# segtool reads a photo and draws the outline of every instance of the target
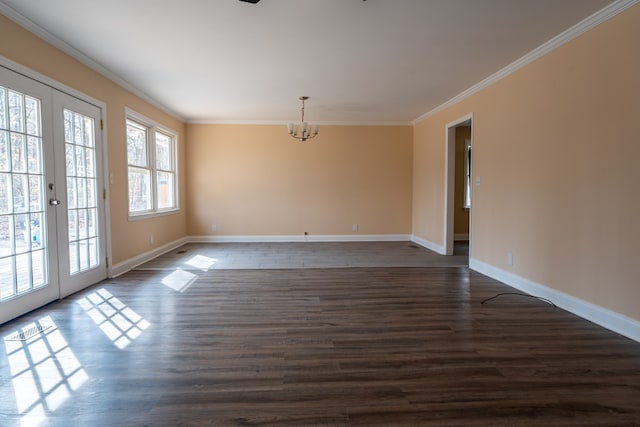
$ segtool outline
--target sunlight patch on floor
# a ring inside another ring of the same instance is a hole
[[[201,270],[206,271],[216,264],[217,260],[203,255],[196,255],[184,263]]]
[[[105,289],[103,288],[79,300],[78,303],[94,322],[111,341],[120,349],[124,349],[146,329],[150,326],[150,323]]]
[[[77,390],[89,379],[87,374],[50,316],[47,316],[22,328],[22,331],[33,328],[42,327],[45,331],[25,340],[12,340],[20,331],[14,332],[5,337],[5,346],[7,353],[18,412],[22,415],[21,426],[37,427],[47,420],[47,414],[55,411]]]
[[[196,281],[198,277],[194,274],[181,269],[177,269],[163,278],[161,282],[166,286],[178,292],[183,292]]]

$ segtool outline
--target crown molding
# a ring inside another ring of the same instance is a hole
[[[74,58],[84,65],[108,79],[167,114],[180,121],[185,122],[185,118],[181,116],[126,81],[110,70],[67,43],[52,34],[29,19],[19,13],[4,3],[0,2],[0,13],[28,31],[67,54]]]
[[[517,60],[435,108],[410,122],[415,125],[444,110],[458,103],[476,93],[513,73],[534,61],[556,49],[575,38],[615,16],[634,5],[640,2],[640,0],[617,0],[604,8],[546,42]]]
[[[208,120],[188,120],[186,124],[198,124],[221,125],[281,125],[285,126],[293,121],[284,121],[252,120]],[[364,121],[360,122],[355,121],[353,122],[343,122],[321,121],[313,121],[312,124],[322,126],[410,126],[414,125],[410,121],[402,122],[368,122]],[[293,123],[297,123],[294,119]]]

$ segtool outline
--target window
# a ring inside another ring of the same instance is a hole
[[[129,215],[133,217],[145,215],[151,215],[178,210],[177,196],[176,149],[176,137],[175,133],[162,128],[153,122],[128,111],[126,124],[127,144]]]

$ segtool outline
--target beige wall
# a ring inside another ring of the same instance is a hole
[[[311,235],[353,235],[352,224],[359,224],[358,234],[411,234],[412,162],[412,130],[410,126],[321,126],[319,137],[302,144],[288,136],[285,126],[257,125],[221,125],[191,124],[187,126],[188,144],[187,152],[189,200],[188,234],[193,235],[303,235],[306,230]],[[211,224],[218,225],[217,234],[211,231]]]
[[[185,159],[184,123],[161,111],[92,70],[0,15],[0,55],[105,103],[106,105],[108,157],[109,169],[114,175],[114,184],[109,186],[112,241],[112,263],[118,263],[185,236],[186,232],[186,216],[184,207],[180,213],[147,220],[129,222],[127,218],[126,144],[125,135],[125,107],[129,107],[177,132],[179,140],[179,159]],[[185,164],[183,160],[180,165],[181,186],[180,190],[182,207],[186,206]],[[150,243],[150,235],[154,236],[154,244]]]
[[[640,282],[637,275],[638,256],[636,246],[640,240],[640,201],[637,172],[640,149],[636,124],[640,115],[640,4],[631,8],[473,96],[417,124],[414,129],[414,187],[413,228],[415,235],[439,245],[443,244],[445,124],[473,112],[474,176],[481,176],[481,187],[474,187],[471,226],[472,258],[640,321]],[[514,255],[514,266],[506,265],[509,251]]]
[[[464,192],[466,173],[465,169],[466,157],[466,141],[471,139],[471,126],[460,126],[455,129],[455,186],[454,209],[454,233],[462,235],[469,233],[469,209],[464,207]]]

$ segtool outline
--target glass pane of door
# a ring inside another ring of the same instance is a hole
[[[41,101],[27,94],[0,85],[0,302],[8,300],[44,287],[48,284],[47,263],[47,225],[44,183],[43,145]]]
[[[81,272],[98,267],[100,255],[98,251],[99,228],[96,222],[98,218],[98,206],[95,131],[95,123],[93,118],[81,114],[64,108],[64,140],[66,161],[67,207],[67,218],[69,261],[69,275],[74,276]]]

